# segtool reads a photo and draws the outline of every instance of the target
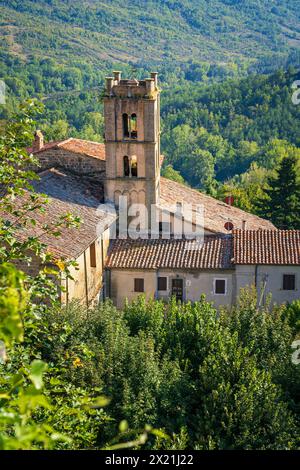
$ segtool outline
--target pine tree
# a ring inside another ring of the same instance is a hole
[[[294,156],[286,156],[281,162],[276,177],[271,177],[268,182],[269,188],[265,190],[264,197],[258,202],[258,210],[261,215],[270,219],[278,229],[300,229],[300,185],[297,176],[297,158]]]

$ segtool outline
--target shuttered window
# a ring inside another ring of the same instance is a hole
[[[214,293],[217,294],[226,294],[226,280],[224,279],[216,279],[215,282],[215,286]]]
[[[158,277],[158,291],[166,291],[167,289],[167,277]]]
[[[283,290],[295,290],[295,275],[293,274],[284,274],[283,277]]]
[[[139,278],[135,278],[134,281],[134,291],[137,292],[144,292],[144,279]]]
[[[96,267],[96,249],[95,242],[93,242],[90,246],[90,266],[92,267]]]

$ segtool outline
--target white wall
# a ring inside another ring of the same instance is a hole
[[[140,270],[123,270],[111,269],[111,296],[115,304],[118,308],[122,308],[126,298],[130,301],[137,297],[139,293],[134,292],[134,278],[144,278],[145,293],[147,298],[159,298],[167,300],[171,295],[172,279],[177,277],[183,279],[184,293],[184,300],[196,301],[200,299],[201,295],[205,293],[207,301],[213,302],[216,307],[231,304],[233,300],[233,271],[217,270],[190,271],[186,270],[181,271],[179,270],[174,271],[166,270],[150,270],[146,271]],[[217,279],[226,279],[227,288],[225,294],[214,294],[214,280]],[[157,276],[167,277],[167,291],[161,291],[157,292]]]
[[[236,294],[238,295],[241,287],[255,285],[255,280],[257,280],[258,295],[259,299],[262,295],[262,301],[264,302],[268,295],[272,294],[272,302],[278,304],[289,302],[300,299],[300,266],[294,265],[285,266],[271,265],[259,265],[256,269],[254,265],[238,265],[236,268]],[[283,274],[295,274],[296,278],[296,289],[292,291],[283,290]]]

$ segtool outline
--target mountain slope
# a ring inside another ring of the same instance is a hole
[[[103,67],[113,63],[132,63],[138,66],[157,66],[174,63],[184,63],[190,60],[197,61],[205,61],[222,64],[235,62],[248,64],[271,55],[279,58],[285,56],[293,49],[298,49],[300,44],[299,0],[275,0],[271,2],[267,0],[207,0],[117,0],[109,1],[79,0],[13,1],[0,1],[1,25],[1,45],[3,49],[24,59],[32,54],[37,57],[53,57],[60,63],[70,63],[73,59],[96,64],[101,60]]]

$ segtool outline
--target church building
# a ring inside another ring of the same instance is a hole
[[[144,80],[122,79],[120,72],[114,72],[114,76],[106,79],[104,102],[105,134],[104,144],[71,138],[63,141],[46,143],[38,130],[33,147],[27,150],[39,158],[40,165],[39,172],[40,180],[36,184],[36,190],[49,195],[50,201],[40,225],[63,213],[70,212],[81,217],[82,223],[79,229],[64,229],[60,239],[47,239],[49,249],[58,255],[78,261],[78,268],[72,270],[73,280],[61,279],[66,291],[61,294],[62,303],[68,303],[76,298],[88,306],[109,296],[120,309],[127,297],[130,301],[142,293],[149,298],[168,299],[174,295],[178,301],[197,301],[203,293],[216,307],[235,304],[242,287],[254,285],[258,289],[260,301],[265,303],[269,293],[276,303],[288,302],[300,297],[300,231],[280,231],[270,222],[191,188],[159,176],[163,158],[160,152],[160,95],[157,72]],[[189,234],[177,232],[178,220],[189,225]],[[196,246],[191,243],[193,233],[201,235],[201,242]],[[135,227],[135,236],[126,231],[129,226]]]

